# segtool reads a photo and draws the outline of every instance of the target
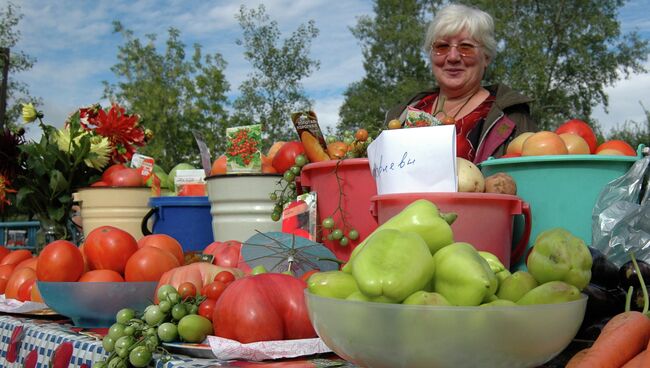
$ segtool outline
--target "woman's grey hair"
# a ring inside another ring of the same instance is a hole
[[[496,54],[497,44],[494,33],[494,22],[492,17],[487,13],[476,8],[458,4],[454,4],[441,9],[430,24],[427,31],[424,46],[425,52],[430,52],[433,43],[436,39],[456,35],[465,29],[473,39],[480,43],[491,60],[493,60]]]

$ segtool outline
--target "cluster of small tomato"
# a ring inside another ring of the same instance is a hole
[[[235,279],[233,274],[227,271],[223,271],[216,275],[213,282],[204,286],[200,294],[198,294],[195,285],[189,282],[181,283],[177,289],[170,285],[161,285],[157,292],[158,303],[149,305],[140,316],[134,309],[126,308],[116,312],[116,323],[111,326],[102,341],[103,349],[110,354],[106,360],[95,364],[93,368],[112,368],[147,367],[152,360],[154,353],[161,354],[163,361],[171,358],[168,352],[162,347],[162,343],[167,342],[182,341],[196,343],[202,342],[208,334],[212,334],[213,328],[211,321],[216,300],[230,283]]]
[[[326,236],[329,241],[337,241],[341,246],[345,246],[349,245],[349,242],[357,240],[359,238],[359,234],[357,230],[353,228],[347,229],[347,233],[345,233],[345,228],[335,227],[335,222],[333,217],[326,217],[321,223],[323,230],[323,235],[327,234]]]
[[[241,157],[245,165],[249,164],[254,154],[258,149],[256,140],[249,137],[249,129],[239,129],[232,140],[228,148],[228,154],[232,157],[238,156]]]
[[[302,169],[309,161],[305,154],[300,154],[295,157],[295,161],[293,166],[286,170],[280,183],[281,184],[280,188],[269,194],[270,200],[276,202],[270,218],[274,221],[279,221],[281,217],[282,211],[285,205],[295,200],[297,196],[295,178],[300,175]]]
[[[342,158],[354,158],[367,157],[367,147],[374,140],[369,135],[367,130],[363,128],[359,128],[354,133],[350,130],[343,131],[342,139],[331,135],[326,137],[326,141],[329,147],[330,144],[341,142],[344,144],[345,154]]]

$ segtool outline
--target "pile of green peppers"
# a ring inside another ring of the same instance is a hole
[[[349,260],[340,271],[315,272],[307,281],[310,292],[319,296],[369,302],[456,306],[518,305],[560,303],[579,299],[581,290],[588,284],[591,276],[591,255],[583,241],[562,228],[550,229],[538,235],[527,262],[528,271],[510,272],[495,255],[488,252],[478,251],[473,245],[463,242],[455,242],[451,225],[456,217],[452,214],[444,214],[430,201],[422,199],[415,201],[379,227],[354,249]]]

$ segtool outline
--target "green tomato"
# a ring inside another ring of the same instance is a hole
[[[198,312],[198,306],[194,305],[190,305],[188,308],[188,314],[191,315],[196,315]]]
[[[131,336],[133,336],[135,333],[135,327],[131,326],[126,326],[124,329],[124,335]]]
[[[175,320],[179,320],[185,316],[186,314],[187,316],[187,310],[185,305],[183,304],[177,304],[172,307],[171,314],[173,319]]]
[[[172,306],[177,304],[182,301],[181,300],[180,294],[177,292],[174,292],[167,294],[167,299],[171,304]]]
[[[347,237],[343,236],[339,241],[339,243],[340,245],[345,247],[346,246],[349,244],[349,239]]]
[[[108,363],[107,368],[127,368],[127,366],[124,358],[122,358],[115,356],[117,357],[113,357]]]
[[[340,229],[335,229],[331,234],[333,239],[335,240],[339,240],[342,239],[343,235],[343,231]]]
[[[150,326],[155,326],[163,322],[166,316],[166,314],[161,310],[159,306],[155,306],[151,308],[150,308],[145,312],[144,317],[145,322]]]
[[[299,175],[301,171],[301,167],[296,165],[295,165],[290,168],[290,169],[293,174],[297,176],[298,175]]]
[[[334,227],[334,221],[332,217],[328,217],[322,220],[322,226],[327,229],[330,229]]]
[[[104,362],[97,362],[95,363],[94,363],[92,367],[95,368],[107,368],[107,364]]]
[[[115,339],[110,336],[106,335],[102,340],[102,347],[109,353],[114,351],[114,349]]]
[[[296,156],[295,161],[296,166],[301,167],[303,167],[308,161],[306,156],[302,154]]]
[[[294,181],[295,177],[295,174],[290,170],[286,170],[283,176],[283,177],[285,181],[289,183]]]
[[[255,275],[265,273],[267,272],[267,270],[264,265],[258,265],[254,267],[253,267],[251,271],[251,275]]]
[[[145,339],[145,346],[150,350],[154,352],[160,343],[159,339],[158,338],[156,334],[149,336]]]
[[[146,367],[152,359],[152,353],[144,346],[136,346],[129,354],[129,363],[135,367]]]
[[[276,222],[280,220],[281,216],[281,213],[277,212],[273,211],[275,212],[272,212],[271,217],[272,221]]]
[[[167,300],[161,300],[158,305],[161,311],[165,313],[169,312],[171,308],[171,303]]]
[[[129,354],[129,348],[135,343],[135,339],[131,336],[123,336],[121,337],[115,341],[114,348],[115,353],[121,358],[126,358]]]
[[[171,342],[177,340],[178,336],[178,332],[177,327],[174,323],[167,322],[160,325],[157,330],[157,334],[161,341],[166,342]]]
[[[336,142],[336,140],[337,140],[335,136],[331,136],[331,135],[326,137],[326,141],[328,144]]]
[[[193,343],[199,343],[204,341],[207,335],[213,333],[213,327],[211,322],[205,317],[198,315],[187,315],[180,320],[178,324],[178,333],[182,341]]]
[[[133,309],[129,308],[123,308],[116,313],[116,322],[122,324],[127,324],[131,319],[135,318],[135,312]]]
[[[108,331],[107,335],[111,337],[116,340],[125,335],[124,331],[126,326],[120,323],[116,323],[112,325],[111,325]]]
[[[269,195],[269,199],[272,201],[276,201],[277,199],[277,194],[275,193],[270,193]]]
[[[353,241],[358,239],[359,238],[359,234],[357,230],[356,230],[353,229],[348,232],[348,238]]]
[[[177,294],[177,291],[172,285],[167,284],[160,286],[160,287],[157,292],[158,301],[165,300],[168,294],[173,292]]]

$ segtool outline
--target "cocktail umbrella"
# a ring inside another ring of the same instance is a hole
[[[242,243],[241,253],[245,261],[252,267],[262,265],[270,272],[281,272],[290,271],[297,277],[311,270],[316,269],[322,271],[339,269],[340,262],[335,257],[333,253],[322,244],[293,234],[280,232],[259,232]]]

